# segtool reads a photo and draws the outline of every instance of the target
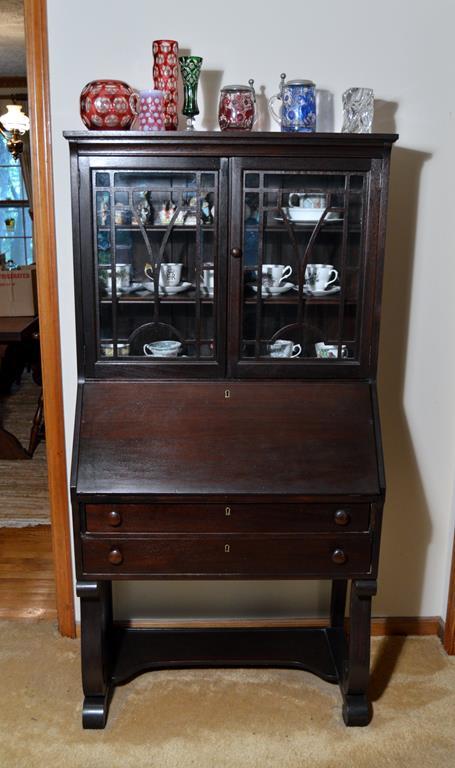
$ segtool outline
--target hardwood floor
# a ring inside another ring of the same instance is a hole
[[[23,528],[0,528],[0,619],[56,619],[56,603],[50,526],[45,525]]]

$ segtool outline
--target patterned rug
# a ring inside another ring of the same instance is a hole
[[[50,523],[48,488],[47,483],[47,466],[45,445],[42,441],[38,446],[31,460],[0,461],[0,527],[20,527],[33,525]],[[17,437],[24,447],[28,448],[31,428],[41,388],[34,384],[31,374],[24,372],[20,386],[13,388],[11,396],[0,398],[0,423]]]

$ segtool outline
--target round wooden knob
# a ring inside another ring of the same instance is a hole
[[[120,550],[116,548],[114,548],[110,550],[108,558],[110,563],[114,565],[120,565],[123,561],[123,556]]]
[[[332,554],[332,560],[335,564],[340,565],[345,563],[347,559],[346,555],[342,549],[335,549]]]
[[[334,518],[335,522],[335,523],[342,526],[347,525],[350,521],[350,517],[349,513],[345,510],[344,509],[340,509],[335,512]]]
[[[121,524],[122,520],[121,516],[119,512],[115,510],[112,510],[107,513],[108,524],[114,527],[118,526]]]
[[[232,248],[231,251],[231,256],[235,258],[240,258],[241,254],[241,249],[237,248]]]

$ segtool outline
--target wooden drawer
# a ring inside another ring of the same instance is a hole
[[[85,575],[90,575],[194,577],[232,577],[287,578],[307,576],[338,577],[343,578],[355,574],[367,574],[370,568],[371,550],[371,537],[369,533],[345,534],[337,535],[297,535],[289,536],[233,535],[183,536],[119,537],[110,538],[91,536],[82,536],[83,571]]]
[[[180,504],[86,504],[86,531],[91,532],[130,533],[240,533],[247,532],[272,533],[350,531],[366,531],[369,527],[369,504],[302,504],[238,503],[223,503]]]

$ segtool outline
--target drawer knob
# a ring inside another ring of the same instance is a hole
[[[121,524],[122,520],[121,516],[119,512],[115,510],[110,510],[112,511],[109,511],[107,516],[109,525],[115,527],[119,526]]]
[[[333,551],[332,556],[332,560],[335,564],[340,565],[344,564],[346,562],[347,558],[347,557],[345,553],[342,549],[338,549],[338,548]]]
[[[118,548],[114,548],[110,550],[108,558],[110,563],[113,565],[120,565],[123,561],[123,556],[121,552]]]
[[[340,509],[335,512],[334,520],[335,519],[335,524],[343,526],[347,525],[350,521],[350,515],[347,511],[343,509]]]

